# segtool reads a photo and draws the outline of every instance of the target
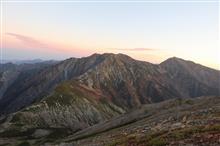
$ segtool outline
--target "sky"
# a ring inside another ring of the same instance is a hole
[[[83,0],[76,2],[64,1],[66,2],[56,2],[48,0],[47,2],[33,1],[21,1],[17,0],[11,1],[7,0],[2,2],[1,11],[1,19],[2,29],[1,33],[2,43],[2,59],[5,60],[19,59],[20,60],[35,59],[39,58],[44,60],[53,59],[59,60],[71,57],[81,57],[90,55],[94,53],[124,53],[136,59],[155,63],[159,63],[170,57],[174,56],[193,61],[213,68],[220,69],[219,18],[219,3],[216,1],[194,0],[194,2],[176,0],[175,2],[162,0],[160,1],[136,1],[129,0],[125,2],[108,1],[100,2]]]

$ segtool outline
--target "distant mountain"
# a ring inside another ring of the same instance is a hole
[[[220,84],[219,71],[200,65],[195,63],[191,61],[187,61],[179,58],[174,57],[169,59],[168,59],[160,64],[160,66],[166,70],[170,79],[171,79],[176,86],[175,86],[179,93],[184,97],[191,97],[207,95],[212,95],[214,93],[219,96],[219,88]]]
[[[20,80],[21,82],[26,78],[30,78],[34,75],[35,75],[42,69],[53,64],[55,64],[55,62],[46,61],[46,62],[37,63],[31,64],[19,64],[21,65],[11,63],[1,64],[0,65],[0,99],[2,98],[4,93],[8,90],[10,90],[10,88],[9,87],[13,85],[13,86],[17,84],[17,82],[15,82]]]
[[[38,59],[34,59],[32,60],[2,60],[2,62],[0,63],[4,64],[8,63],[19,64],[17,65],[22,64],[32,64],[44,62],[44,63],[47,62],[52,62],[50,63],[55,62],[59,62],[55,60],[46,60]]]
[[[33,66],[32,74],[28,68],[28,70],[19,68],[19,77],[13,74],[17,73],[13,71],[12,75],[7,75],[11,78],[10,82],[7,76],[2,76],[0,80],[7,81],[7,87],[2,81],[0,108],[1,113],[11,113],[28,106],[52,94],[55,88],[67,84],[66,82],[75,88],[76,88],[83,94],[93,95],[92,97],[99,101],[103,101],[104,100],[126,111],[141,106],[142,104],[158,102],[172,98],[205,96],[212,95],[220,95],[219,91],[220,91],[219,81],[220,77],[220,71],[205,67],[195,63],[177,58],[171,58],[157,65],[146,62],[135,60],[128,56],[121,54],[94,54],[88,57],[78,58],[71,58],[55,64],[48,64],[44,67],[36,68]],[[13,68],[14,64],[5,64],[3,68]],[[2,74],[8,74],[3,70]],[[67,92],[75,92],[70,90]]]

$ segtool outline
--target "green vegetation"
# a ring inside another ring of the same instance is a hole
[[[17,128],[10,128],[12,129],[7,129],[7,130],[0,133],[0,137],[17,137],[26,136],[30,136],[35,131],[34,127],[33,129],[28,129],[24,131],[17,130],[19,129]]]
[[[209,127],[204,128],[204,131],[219,131],[220,133],[220,124],[216,124],[218,125],[207,126]]]
[[[115,146],[120,145],[121,141],[119,140],[112,140],[111,143],[106,145],[107,146]]]
[[[48,136],[47,137],[48,139],[52,139],[55,140],[61,138],[63,138],[70,134],[70,131],[68,129],[62,128],[54,128],[53,130],[52,128],[52,133]]]
[[[212,126],[200,127],[202,126],[188,128],[186,129],[180,129],[172,131],[161,131],[150,134],[145,135],[143,136],[139,136],[134,134],[126,136],[127,137],[122,137],[118,139],[114,140],[109,144],[106,146],[119,146],[132,145],[130,144],[137,145],[156,146],[165,146],[170,141],[177,141],[189,138],[193,135],[199,133],[209,132],[216,131],[220,132],[220,125],[210,125]]]
[[[29,142],[25,141],[20,143],[16,146],[31,146],[31,144]]]
[[[176,131],[170,134],[170,138],[174,138],[176,140],[180,140],[185,138],[187,136],[183,133],[178,131]]]
[[[15,129],[9,129],[0,133],[0,137],[14,137],[22,135],[21,134],[21,132],[19,130]]]
[[[168,143],[162,138],[153,138],[153,139],[149,141],[149,145],[152,146],[164,146]]]
[[[167,144],[166,140],[164,139],[162,135],[164,134],[164,131],[161,131],[161,132],[150,134],[142,136],[133,134],[123,137],[122,137],[118,139],[113,141],[109,144],[106,146],[121,146],[134,145],[138,145],[155,146],[163,146]]]
[[[202,126],[188,128],[186,129],[182,129],[169,132],[167,136],[165,137],[170,138],[176,140],[180,140],[185,139],[190,137],[194,134],[199,133],[209,132],[212,131],[216,131],[220,132],[220,125],[210,125],[212,126],[203,127],[205,126],[201,127]]]
[[[191,105],[195,104],[194,103],[192,99],[188,99],[184,101],[186,102],[184,103]]]
[[[47,97],[46,100],[45,100],[49,107],[52,106],[56,105],[56,103],[59,103],[61,105],[71,105],[71,102],[75,99],[72,97],[76,97],[76,96],[72,91],[71,93],[70,85],[66,84],[68,83],[64,83],[60,85],[55,89],[55,93],[51,96]]]
[[[18,122],[20,122],[22,114],[20,113],[16,113],[12,118],[11,122],[13,123]]]

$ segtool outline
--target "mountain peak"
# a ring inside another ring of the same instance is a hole
[[[102,54],[96,53],[93,54],[89,56],[84,58],[91,58],[95,57],[93,58],[101,57],[103,59],[120,60],[126,60],[124,59],[129,60],[134,60],[134,59],[127,55],[120,53],[117,54],[113,53],[104,53]]]
[[[189,60],[185,60],[181,58],[175,57],[176,56],[169,58],[166,60],[160,63],[160,65],[166,65],[171,66],[169,65],[174,66],[172,65],[177,66],[181,65],[186,66],[190,66],[199,65],[194,62]]]
[[[174,56],[172,57],[171,57],[162,62],[162,63],[165,62],[171,62],[171,61],[173,62],[176,61],[174,62],[179,61],[186,61],[186,60],[179,58],[175,56]]]

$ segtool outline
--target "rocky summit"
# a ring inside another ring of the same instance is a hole
[[[216,145],[220,144],[219,114],[220,84],[220,71],[197,64],[191,61],[187,61],[176,57],[170,58],[159,64],[154,64],[147,62],[135,60],[128,56],[123,54],[116,54],[106,53],[104,54],[94,54],[90,56],[81,58],[71,58],[63,61],[49,62],[42,62],[30,64],[15,64],[11,63],[1,64],[0,77],[0,145],[7,145],[92,145],[96,146],[107,145],[147,145],[151,146],[168,145],[183,145],[188,144],[201,145],[204,141],[204,145]]]

